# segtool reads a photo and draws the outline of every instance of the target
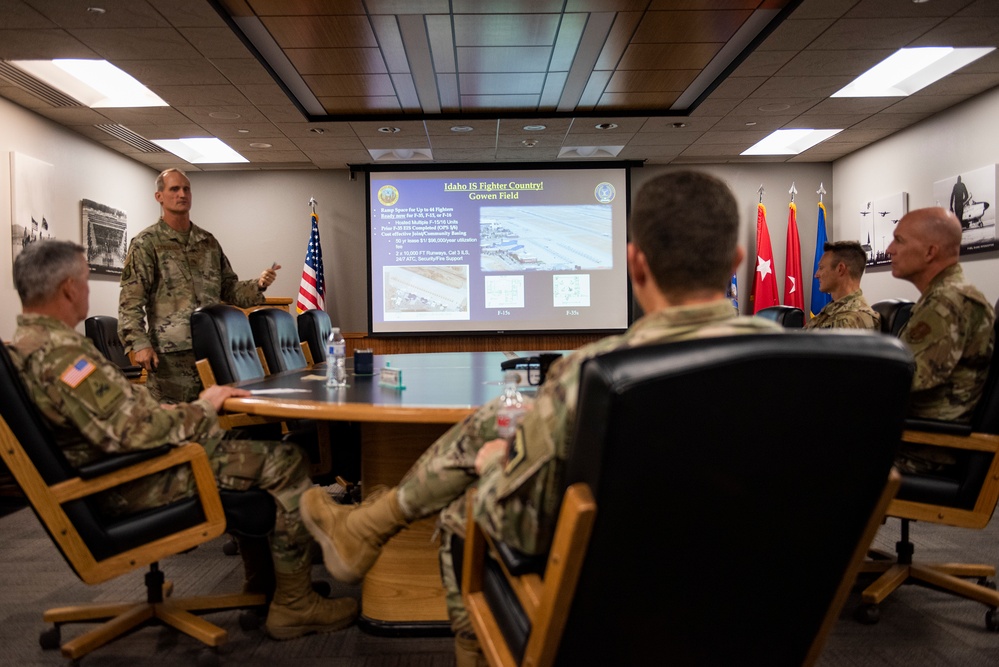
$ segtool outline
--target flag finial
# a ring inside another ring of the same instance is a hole
[[[797,192],[794,181],[793,180],[790,188],[789,191],[791,201],[793,204],[795,195]]]
[[[312,208],[312,212],[315,213],[316,211],[316,207],[318,203],[316,199],[314,197],[310,197],[310,199],[308,203],[311,208]]]
[[[823,186],[823,182],[820,182],[819,188],[816,192],[819,196],[819,201],[821,204],[823,200],[823,196],[826,192],[826,191]]]
[[[759,196],[759,203],[762,203],[763,195],[765,191],[763,184],[761,184],[758,190]]]

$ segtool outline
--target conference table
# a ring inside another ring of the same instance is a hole
[[[360,425],[362,490],[366,494],[380,485],[393,486],[432,442],[482,404],[500,395],[504,389],[501,362],[510,358],[537,354],[526,352],[455,352],[449,353],[373,355],[374,375],[354,375],[352,358],[347,358],[348,386],[328,389],[325,385],[325,364],[317,364],[314,368],[283,372],[235,385],[253,392],[251,397],[227,399],[224,410],[275,418],[352,421]],[[368,631],[383,634],[427,634],[447,631],[449,626],[439,572],[435,516],[415,522],[388,542],[382,554],[363,582],[360,625]],[[403,389],[381,385],[379,372],[383,367],[401,371]]]

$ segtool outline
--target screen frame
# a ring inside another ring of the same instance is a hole
[[[391,338],[421,336],[543,335],[589,335],[596,334],[609,335],[624,332],[633,321],[635,313],[631,282],[626,273],[626,327],[616,328],[494,329],[489,330],[452,328],[445,331],[384,331],[374,332],[374,296],[372,286],[372,228],[371,173],[400,172],[423,173],[452,171],[485,172],[509,171],[518,172],[537,170],[574,170],[623,169],[625,181],[625,243],[630,242],[630,234],[627,223],[631,210],[631,169],[643,166],[643,162],[628,160],[596,160],[585,162],[560,163],[542,162],[450,163],[410,164],[365,164],[349,165],[352,177],[355,172],[364,172],[367,300],[367,336]]]

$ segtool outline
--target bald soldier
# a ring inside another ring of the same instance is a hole
[[[738,205],[725,182],[698,172],[682,171],[659,176],[646,183],[637,196],[630,216],[627,261],[633,293],[646,314],[622,334],[597,341],[554,363],[512,443],[497,438],[496,417],[499,400],[491,401],[448,431],[423,454],[395,488],[357,507],[342,509],[310,491],[302,496],[302,515],[307,527],[323,548],[325,566],[335,578],[348,582],[360,580],[375,562],[385,541],[411,522],[440,512],[442,533],[440,563],[449,614],[456,637],[456,660],[458,667],[485,665],[461,597],[450,551],[452,534],[464,535],[466,489],[475,486],[476,515],[493,535],[526,553],[543,553],[548,549],[556,521],[555,510],[561,499],[559,479],[571,444],[580,368],[584,360],[610,350],[696,338],[782,331],[774,322],[754,317],[738,317],[727,296],[730,279],[745,255],[737,243],[739,223]]]
[[[834,243],[826,242],[814,277],[819,281],[819,290],[830,295],[833,300],[822,309],[820,313],[806,323],[805,329],[842,328],[865,329],[880,332],[880,315],[869,306],[860,287],[860,283],[866,264],[866,254],[857,241],[840,241]]]
[[[968,422],[981,397],[994,348],[994,308],[977,288],[965,280],[959,260],[962,231],[960,223],[954,214],[941,207],[915,209],[901,218],[894,231],[894,237],[886,252],[891,256],[892,276],[911,282],[920,292],[920,297],[913,307],[910,318],[899,334],[912,351],[917,362],[908,414],[914,417],[961,422]],[[904,444],[896,463],[901,469],[916,473],[939,471],[956,460],[943,449]]]
[[[241,490],[256,486],[272,494],[276,507],[275,525],[268,545],[264,539],[261,549],[241,549],[247,576],[244,591],[273,595],[265,626],[271,637],[286,640],[312,632],[327,632],[349,626],[357,614],[357,602],[351,598],[323,599],[311,590],[312,539],[300,520],[299,501],[303,491],[311,486],[305,456],[294,444],[225,438],[216,416],[226,398],[250,395],[247,391],[218,385],[205,389],[194,402],[161,407],[144,386],[130,383],[117,366],[101,356],[90,340],[73,329],[86,318],[89,305],[89,269],[82,246],[64,241],[46,240],[29,245],[14,261],[14,281],[23,307],[12,344],[11,355],[30,396],[50,426],[71,466],[80,466],[127,452],[195,441],[205,448],[219,488]],[[191,495],[194,489],[189,467],[178,467],[116,487],[96,497],[107,515],[125,515],[164,505]]]
[[[198,398],[201,385],[196,369],[191,337],[190,315],[198,307],[222,302],[245,308],[264,303],[263,293],[276,277],[277,265],[263,271],[257,279],[240,281],[214,235],[191,223],[190,212],[193,199],[190,181],[180,169],[167,169],[156,177],[154,197],[161,206],[161,218],[157,223],[143,230],[133,238],[125,262],[120,282],[119,309],[119,336],[127,351],[133,351],[137,363],[148,371],[148,389],[158,401],[170,403],[189,402]]]

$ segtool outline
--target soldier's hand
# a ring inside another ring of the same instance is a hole
[[[158,367],[158,358],[154,350],[151,348],[145,348],[134,352],[135,361],[139,365],[144,368],[147,372],[151,372]]]
[[[261,291],[265,290],[273,283],[277,276],[277,271],[282,267],[276,263],[274,263],[271,268],[263,270],[258,280],[258,286]]]
[[[506,439],[498,438],[485,443],[479,450],[474,463],[476,474],[481,476],[487,465],[494,460],[501,461],[505,461],[509,451],[509,444]]]
[[[209,401],[214,407],[216,412],[220,411],[225,400],[232,397],[247,397],[251,395],[249,391],[229,386],[221,385],[214,385],[204,390],[200,393],[199,398]]]

